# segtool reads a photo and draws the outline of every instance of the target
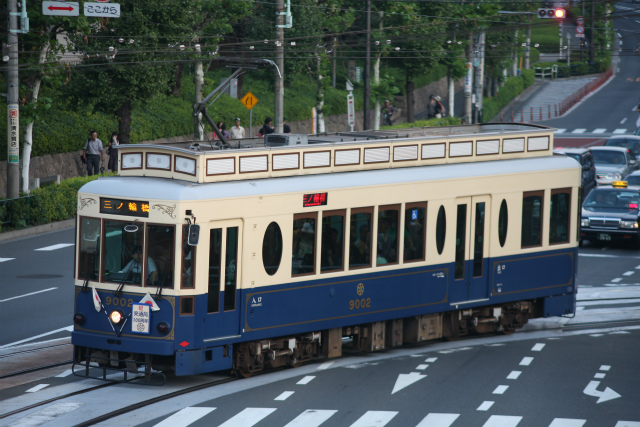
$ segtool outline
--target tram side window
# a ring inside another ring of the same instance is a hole
[[[175,230],[174,226],[162,225],[147,225],[147,264],[149,267],[146,286],[161,286],[167,288],[173,288],[173,265],[175,246]],[[156,271],[152,273],[151,268],[151,264],[155,264]]]
[[[426,203],[419,203],[415,204],[407,204],[405,207],[404,244],[404,253],[403,258],[404,262],[410,262],[421,261],[425,259],[425,247]]]
[[[323,213],[322,224],[321,259],[321,272],[328,272],[344,270],[344,249],[345,211],[331,211]]]
[[[394,264],[398,262],[398,230],[399,210],[398,206],[387,207],[381,206],[378,212],[377,255],[376,265],[381,265]]]
[[[550,206],[550,217],[549,240],[550,244],[569,243],[569,226],[571,195],[571,188],[566,188],[564,189],[560,189],[552,190]]]
[[[209,265],[208,268],[208,293],[207,312],[212,313],[219,312],[219,308],[221,285],[221,260],[222,238],[222,229],[210,229]]]
[[[350,217],[350,241],[349,268],[352,269],[371,267],[371,231],[372,227],[373,207],[367,208],[352,209]]]
[[[100,253],[100,228],[101,224],[100,219],[82,217],[80,221],[80,239],[78,261],[78,271],[77,278],[84,280],[98,280]]]
[[[542,242],[542,227],[543,205],[543,191],[537,191],[535,192],[527,192],[523,193],[522,223],[521,240],[521,247],[524,248],[528,247],[541,246]]]
[[[189,225],[183,225],[182,230],[182,258],[181,271],[181,288],[189,289],[195,287],[194,275],[195,271],[196,247],[188,244]]]
[[[294,216],[293,227],[292,262],[292,276],[312,274],[315,272],[316,247],[317,213],[309,214],[298,214]]]
[[[132,224],[129,222],[110,220],[104,220],[103,265],[103,281],[135,285],[140,285],[143,271],[151,272],[155,266],[148,265],[143,268],[143,255],[142,250],[144,239],[144,230],[142,226],[128,227]]]
[[[236,306],[237,273],[238,269],[237,263],[239,228],[237,227],[229,227],[227,229],[225,258],[226,262],[225,269],[225,281],[224,304],[224,311],[228,311],[235,310]]]

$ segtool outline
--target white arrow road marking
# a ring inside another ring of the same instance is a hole
[[[416,372],[413,372],[409,374],[399,374],[398,378],[393,389],[392,394],[396,394],[395,393],[427,376],[427,375],[420,374]]]
[[[600,385],[600,381],[590,381],[588,385],[584,389],[583,393],[594,397],[598,397],[598,401],[595,403],[599,403],[621,397],[621,395],[616,392],[608,387],[606,387],[604,391],[601,392],[596,389]]]

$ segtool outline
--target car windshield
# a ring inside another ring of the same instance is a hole
[[[605,143],[605,146],[612,146],[629,148],[636,156],[640,155],[640,142],[634,139],[617,138],[619,139],[615,139],[609,140]]]
[[[622,165],[626,164],[626,161],[624,153],[619,151],[593,150],[592,155],[595,164],[605,164]]]
[[[607,208],[624,209],[637,209],[640,202],[640,193],[637,191],[623,189],[617,190],[601,190],[597,189],[590,192],[584,203],[585,207]]]
[[[581,161],[580,159],[580,155],[575,153],[564,153],[568,156],[574,159],[579,162]]]

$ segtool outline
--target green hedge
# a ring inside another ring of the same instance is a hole
[[[508,78],[505,82],[504,86],[500,88],[496,97],[492,98],[483,97],[482,122],[488,122],[498,115],[500,111],[512,101],[517,96],[534,83],[535,77],[535,73],[533,69],[528,70],[523,70],[521,76]]]
[[[77,194],[79,189],[88,182],[97,179],[97,175],[87,177],[76,177],[65,180],[60,183],[33,190],[30,196],[7,200],[0,200],[0,232],[5,231],[24,228],[73,218],[76,213],[77,205]]]

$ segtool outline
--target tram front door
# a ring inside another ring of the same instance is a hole
[[[489,297],[488,268],[489,241],[487,237],[489,233],[490,203],[490,195],[460,198],[456,199],[456,237],[454,278],[451,302],[461,302],[482,300]]]
[[[240,265],[242,222],[237,220],[210,223],[209,231],[208,278],[207,312],[204,330],[204,336],[205,342],[211,342],[220,339],[240,335],[240,313],[238,301],[238,292]]]

